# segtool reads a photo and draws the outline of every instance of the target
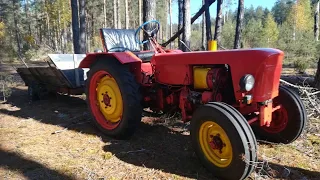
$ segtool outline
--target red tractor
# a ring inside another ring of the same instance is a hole
[[[156,38],[160,25],[158,21],[153,20],[145,23],[136,30],[112,29],[100,29],[105,52],[89,53],[81,63],[79,68],[88,68],[86,90],[87,102],[95,123],[106,135],[123,139],[131,136],[141,121],[143,109],[148,108],[155,112],[161,112],[180,111],[184,122],[191,121],[191,140],[195,151],[203,165],[212,172],[216,177],[224,179],[245,179],[253,172],[257,158],[257,143],[256,136],[264,140],[275,143],[291,143],[301,135],[307,120],[306,111],[302,102],[296,92],[280,84],[280,77],[282,69],[283,52],[275,49],[257,49],[185,52],[178,50],[166,50],[157,43]],[[154,51],[140,51],[140,44],[150,43]],[[142,29],[148,38],[144,42],[139,41],[139,34]],[[149,32],[145,26],[156,27]]]

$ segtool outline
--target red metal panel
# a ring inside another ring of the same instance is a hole
[[[158,82],[162,84],[175,85],[191,85],[193,81],[193,77],[192,68],[190,65],[183,64],[167,65],[162,64],[158,65],[157,63],[156,67],[155,76]]]
[[[146,73],[146,75],[151,75],[152,73],[152,68],[151,63],[142,63],[141,66],[141,71],[144,73]]]
[[[122,64],[133,63],[141,63],[142,61],[135,55],[131,52],[114,52],[110,53],[105,52],[101,53],[90,53],[86,55],[86,56],[81,62],[79,66],[79,68],[89,68],[92,63],[99,58],[115,58],[121,62]]]
[[[218,64],[227,64],[230,66],[235,95],[237,100],[242,99],[242,94],[240,91],[239,82],[242,76],[246,74],[252,74],[256,80],[256,84],[254,88],[250,93],[254,94],[253,100],[257,102],[262,102],[276,97],[278,94],[279,81],[282,68],[282,62],[284,54],[282,51],[275,49],[268,48],[264,49],[247,49],[237,50],[217,51],[211,52],[205,51],[177,53],[179,52],[156,54],[152,62],[152,63],[156,64],[156,80],[162,83],[175,84],[191,84],[190,80],[186,83],[186,78],[190,78],[192,74],[187,66]]]

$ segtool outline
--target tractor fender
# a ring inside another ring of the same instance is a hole
[[[84,59],[83,59],[79,65],[79,68],[90,68],[90,67],[96,60],[101,59],[117,59],[120,63],[124,64],[133,63],[142,63],[141,59],[140,59],[135,55],[131,52],[113,52],[111,53],[105,52],[101,53],[88,53]]]

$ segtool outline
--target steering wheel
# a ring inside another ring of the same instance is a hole
[[[139,27],[136,31],[135,34],[135,38],[136,42],[140,44],[144,44],[148,42],[149,42],[149,40],[141,41],[140,42],[139,37],[138,35],[141,30],[142,29],[148,36],[149,37],[154,37],[155,33],[156,35],[160,29],[160,22],[156,20],[151,20],[146,22],[140,26]],[[155,23],[158,25],[152,30],[148,30],[144,29],[145,26],[151,23]]]

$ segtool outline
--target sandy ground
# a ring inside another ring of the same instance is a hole
[[[106,137],[97,130],[90,121],[84,97],[80,96],[74,97],[61,95],[36,102],[29,102],[27,95],[27,88],[22,85],[13,88],[12,94],[8,101],[0,103],[0,179],[136,179],[213,179],[213,174],[204,169],[193,152],[190,143],[190,137],[186,125],[175,119],[144,117],[138,130],[131,140],[119,141]],[[256,173],[253,173],[251,178],[274,179],[320,179],[320,139],[319,135],[320,121],[312,118],[307,133],[293,144],[285,145],[259,144],[259,155],[262,168],[258,168]]]

